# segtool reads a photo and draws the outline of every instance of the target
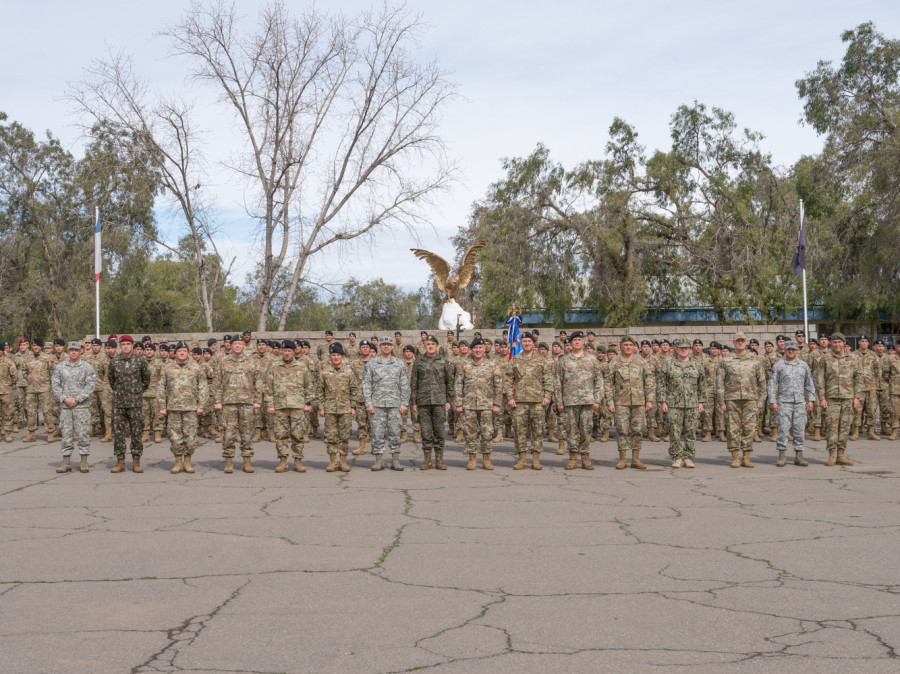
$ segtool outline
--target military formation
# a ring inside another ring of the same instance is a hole
[[[827,466],[852,464],[846,446],[864,432],[868,440],[897,439],[900,416],[900,357],[893,348],[862,335],[855,350],[841,332],[806,342],[803,332],[761,344],[738,331],[729,345],[682,339],[640,342],[629,336],[602,346],[593,332],[562,332],[549,346],[536,330],[521,335],[521,351],[510,359],[506,340],[485,340],[477,331],[470,341],[448,331],[444,344],[424,330],[415,344],[403,344],[402,334],[358,340],[353,332],[343,344],[329,330],[313,354],[309,341],[253,341],[250,331],[209,340],[205,349],[196,343],[153,344],[151,339],[111,335],[107,342],[20,340],[14,352],[6,342],[0,350],[0,434],[7,443],[24,428],[24,442],[34,442],[41,417],[49,441],[60,440],[63,460],[57,472],[72,472],[71,457],[77,446],[81,472],[89,472],[90,437],[113,443],[116,462],[111,472],[124,473],[129,452],[132,472],[141,473],[144,447],[168,437],[175,464],[171,473],[195,473],[192,460],[200,436],[221,442],[224,473],[233,473],[238,444],[244,472],[253,473],[254,444],[265,438],[275,443],[278,462],[275,472],[304,472],[304,445],[318,436],[321,418],[329,472],[347,472],[354,422],[359,443],[352,455],[373,454],[372,470],[404,470],[399,457],[411,423],[414,443],[421,443],[421,470],[445,470],[445,437],[462,444],[469,470],[493,469],[492,448],[506,439],[513,440],[515,470],[540,469],[545,438],[568,456],[565,470],[592,470],[591,442],[607,443],[614,428],[619,468],[647,469],[640,457],[643,440],[668,442],[672,468],[694,468],[697,442],[726,441],[733,468],[752,468],[753,446],[767,436],[776,443],[777,467],[785,466],[789,442],[797,467],[809,465],[803,454],[806,439],[826,440]]]

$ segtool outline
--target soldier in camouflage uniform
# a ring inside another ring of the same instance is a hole
[[[187,346],[184,342],[179,342],[175,348],[175,363],[160,367],[160,373],[157,385],[156,397],[159,407],[159,414],[168,420],[168,432],[171,450],[175,458],[175,466],[169,471],[175,475],[183,471],[189,474],[196,472],[190,462],[195,449],[199,417],[209,408],[209,385],[206,368],[190,359]]]
[[[288,470],[287,458],[290,453],[293,457],[293,467],[296,472],[305,472],[306,468],[302,465],[303,451],[303,441],[306,431],[306,422],[314,394],[314,381],[306,364],[295,360],[295,343],[287,339],[282,345],[282,359],[270,367],[266,375],[265,384],[264,406],[272,417],[279,463],[274,472],[284,473]]]
[[[90,400],[90,412],[91,422],[90,437],[94,437],[99,434],[103,423],[103,414],[100,393],[100,384],[105,374],[105,365],[106,357],[102,350],[102,342],[99,338],[95,338],[90,341],[90,346],[82,359],[93,367],[97,381]]]
[[[131,440],[132,470],[136,473],[143,473],[140,461],[143,450],[142,438],[143,424],[142,408],[143,394],[150,385],[150,373],[146,359],[135,354],[133,348],[133,339],[128,335],[122,335],[121,340],[121,353],[112,360],[107,369],[107,379],[113,392],[113,413],[112,424],[114,447],[117,463],[111,472],[116,473],[124,472],[126,447],[125,432],[129,430]]]
[[[231,354],[225,357],[221,363],[214,381],[212,393],[216,410],[223,410],[223,419],[225,426],[222,447],[225,464],[224,473],[233,473],[233,461],[235,454],[235,433],[240,432],[241,452],[244,472],[250,473],[254,472],[252,465],[253,450],[252,437],[255,410],[261,408],[262,389],[261,372],[258,358],[249,358],[245,352],[245,346],[242,340],[233,340]]]
[[[485,470],[494,470],[490,457],[492,449],[493,425],[493,415],[499,415],[502,390],[500,370],[489,359],[485,358],[485,343],[479,336],[471,341],[472,358],[463,361],[457,374],[454,395],[454,407],[461,416],[468,458],[467,470],[476,470],[477,453],[482,454],[482,465]]]
[[[28,340],[22,338],[19,343],[17,351],[13,357],[17,370],[16,397],[16,411],[13,428],[14,433],[20,431],[23,426],[27,424],[26,410],[27,388],[27,383],[25,379],[25,373],[24,362],[26,358],[30,356]]]
[[[352,453],[355,457],[367,453],[366,443],[371,439],[371,421],[362,396],[361,385],[358,389],[358,398],[356,402],[356,413],[357,431],[359,446]],[[358,381],[362,382],[365,367],[374,355],[374,346],[367,340],[361,340],[358,349],[358,357],[350,362],[351,367],[356,375]]]
[[[767,399],[759,416],[757,434],[761,438],[766,430],[767,422],[771,433],[770,440],[775,442],[777,435],[777,415],[771,411],[771,400]],[[776,351],[772,342],[767,340],[764,344],[764,353],[759,357],[762,364],[767,384],[767,391],[772,369],[775,364],[784,357],[784,354]]]
[[[699,422],[699,415],[704,409],[704,403],[707,399],[707,379],[706,360],[688,356],[692,345],[686,338],[675,339],[675,357],[667,359],[659,370],[657,385],[657,401],[666,416],[668,426],[667,430],[670,440],[669,455],[673,462],[672,468],[694,468],[695,446],[696,434]],[[683,446],[681,438],[683,432],[685,440]]]
[[[348,335],[348,344],[344,347],[345,353],[345,357],[350,359],[351,362],[360,357],[360,348],[357,344],[357,337],[355,332],[350,332]]]
[[[443,462],[444,444],[444,428],[453,395],[454,376],[452,367],[444,356],[438,353],[438,339],[430,335],[426,344],[426,354],[415,359],[410,376],[410,400],[413,414],[418,417],[420,426],[424,461],[419,469],[427,470],[433,467],[431,456],[434,451],[435,461],[434,467],[440,470],[446,470],[446,466]]]
[[[206,404],[204,407],[204,412],[200,417],[199,421],[198,436],[203,437],[215,438],[215,434],[216,420],[215,411],[212,404]],[[208,392],[212,390],[213,381],[218,363],[215,359],[212,349],[208,346],[203,353],[203,360],[200,365],[207,380],[207,386]],[[162,347],[160,347],[160,354],[162,354]]]
[[[826,418],[827,446],[829,457],[826,461],[826,466],[843,465],[850,466],[855,465],[845,455],[849,432],[855,410],[860,406],[859,393],[860,372],[856,358],[847,353],[844,348],[845,339],[842,333],[836,332],[831,337],[832,352],[824,358],[817,377],[816,388],[820,395],[820,405],[825,412]]]
[[[51,379],[53,370],[57,361],[54,355],[42,353],[43,347],[43,340],[36,338],[33,342],[31,355],[23,358],[23,364],[24,376],[27,386],[26,406],[28,435],[24,438],[24,442],[32,442],[36,440],[34,434],[37,429],[38,421],[38,407],[43,411],[45,427],[48,433],[47,441],[52,442],[56,437],[60,437],[57,425],[53,422],[58,416],[58,402],[53,397],[51,391]]]
[[[269,422],[270,415],[268,415],[262,407],[254,411],[254,427],[255,431],[251,442],[258,442],[263,439],[267,438],[271,442],[275,442],[275,437],[273,429]],[[258,339],[256,346],[256,353],[253,359],[257,361],[261,381],[265,381],[268,373],[268,369],[276,362],[272,355],[271,351],[266,340]]]
[[[522,351],[507,363],[503,385],[504,396],[508,401],[507,405],[515,412],[515,446],[518,459],[513,468],[517,470],[525,469],[529,439],[531,442],[532,468],[539,471],[542,467],[539,460],[542,449],[543,434],[542,430],[544,415],[553,394],[554,380],[550,364],[535,351],[533,334],[526,332],[521,335]]]
[[[565,418],[564,413],[559,411],[560,400],[554,397],[551,402],[548,423],[548,441],[552,443],[556,442],[558,445],[556,453],[563,456],[566,452],[566,437]],[[551,346],[551,353],[550,357],[551,373],[555,382],[557,375],[558,367],[560,358],[564,353],[564,348],[562,343],[555,341]]]
[[[894,356],[885,356],[886,361],[882,367],[882,377],[886,384],[891,400],[893,411],[892,416],[893,424],[889,440],[898,440],[898,426],[900,426],[900,355],[892,355]]]
[[[883,375],[884,369],[889,367],[889,359],[885,354],[886,349],[885,344],[882,340],[877,340],[873,347],[878,359],[878,370],[877,393],[881,427],[880,432],[883,435],[888,435],[893,427],[893,406],[888,385]]]
[[[579,455],[581,459],[581,468],[588,470],[593,470],[590,458],[591,429],[593,421],[593,412],[604,402],[604,382],[598,359],[585,351],[583,333],[576,331],[569,338],[572,350],[558,359],[555,375],[554,388],[558,411],[565,414],[567,447],[569,454],[569,460],[565,467],[566,471],[577,468]]]
[[[300,360],[306,362],[308,368],[313,378],[317,389],[320,370],[320,361],[310,353],[310,343],[304,340],[300,342],[301,352]],[[308,431],[305,440],[307,442],[309,437],[318,438],[318,428],[319,410],[317,405],[317,401],[314,401],[308,416]]]
[[[793,448],[795,452],[795,464],[801,466],[808,465],[802,455],[804,444],[807,413],[812,411],[816,397],[815,389],[811,370],[807,363],[798,358],[798,344],[794,340],[787,342],[785,357],[776,361],[771,370],[767,386],[768,398],[772,412],[777,414],[777,448],[779,455],[777,466],[782,468],[785,464],[785,456],[789,431],[793,432]]]
[[[334,331],[328,330],[324,332],[324,343],[321,343],[317,346],[316,353],[317,358],[320,363],[329,359],[331,354],[330,347],[334,343],[333,332]],[[342,356],[344,355],[342,350]]]
[[[147,341],[144,345],[144,354],[150,374],[150,385],[143,395],[142,410],[144,421],[144,429],[142,437],[142,443],[150,443],[150,432],[154,434],[153,441],[157,443],[162,442],[162,432],[165,426],[165,418],[159,414],[160,407],[158,403],[157,393],[162,365],[161,361],[156,358],[156,346]]]
[[[860,398],[860,406],[855,408],[853,424],[849,440],[857,440],[862,427],[868,426],[867,440],[879,441],[880,437],[875,432],[875,426],[877,419],[878,391],[878,382],[881,378],[880,367],[880,362],[875,353],[869,349],[870,341],[866,335],[861,335],[858,340],[859,350],[854,354],[859,370],[859,385],[856,396]]]
[[[98,377],[98,385],[100,396],[100,402],[103,418],[104,434],[100,441],[104,443],[112,441],[112,421],[113,399],[112,389],[108,380],[108,368],[118,351],[118,346],[116,340],[108,340],[104,345],[104,353],[102,361],[101,373]]]
[[[363,395],[367,410],[371,417],[372,435],[372,452],[376,456],[372,471],[384,470],[384,445],[386,436],[391,456],[391,470],[403,470],[399,458],[401,439],[400,429],[402,416],[406,413],[410,398],[409,376],[405,365],[398,359],[392,355],[392,344],[389,338],[383,337],[379,345],[379,356],[371,360],[366,367],[362,384]]]
[[[824,362],[824,358],[830,354],[829,341],[828,335],[821,335],[818,337],[819,349],[810,355],[808,362],[813,377],[814,385],[818,380],[818,374],[821,369]],[[811,415],[811,422],[813,426],[814,434],[813,440],[821,440],[825,417],[824,411],[818,403],[822,396],[821,391],[816,390],[816,397],[817,403],[813,407],[813,411]]]
[[[11,443],[15,417],[17,413],[15,399],[18,374],[17,368],[12,356],[8,356],[4,352],[0,352],[0,431],[4,436],[6,442]]]
[[[734,337],[735,350],[733,355],[721,361],[717,372],[716,389],[717,405],[727,413],[727,446],[732,456],[731,468],[745,467],[754,468],[750,458],[757,427],[757,415],[765,401],[766,393],[765,375],[760,361],[747,350],[747,338],[743,332],[737,332]],[[743,461],[738,457],[743,451]]]
[[[637,354],[637,344],[631,336],[625,336],[620,340],[621,356],[614,359],[610,366],[610,388],[607,394],[608,407],[615,415],[619,460],[616,469],[625,469],[628,449],[632,452],[631,468],[646,469],[646,465],[640,461],[640,453],[642,442],[642,432],[646,412],[653,412],[656,394],[653,367]]]
[[[355,407],[359,398],[359,380],[349,365],[344,362],[344,354],[342,344],[335,343],[330,346],[329,361],[322,364],[316,380],[316,395],[319,415],[325,417],[324,438],[330,461],[325,471],[332,472],[338,470],[349,473],[350,467],[346,462],[352,419],[356,413]]]
[[[60,473],[71,472],[70,458],[77,438],[80,458],[80,472],[84,473],[89,472],[88,459],[90,452],[90,398],[96,383],[96,376],[92,365],[81,360],[81,344],[77,341],[70,341],[68,345],[68,360],[59,363],[54,369],[51,384],[53,394],[60,402],[61,452],[63,457],[62,463],[56,472]]]
[[[495,434],[493,442],[497,443],[502,441],[504,437],[508,438],[512,438],[512,428],[513,418],[511,409],[508,405],[509,400],[504,392],[501,402],[501,412],[493,420],[494,430]],[[505,340],[499,339],[494,340],[495,354],[492,358],[501,369],[502,374],[509,361],[509,344]]]
[[[413,441],[417,443],[421,442],[421,429],[417,414],[412,411],[411,405],[407,405],[406,412],[401,415],[401,443],[405,443],[408,437],[407,420],[412,419],[413,431]],[[401,359],[406,369],[408,379],[411,375],[415,361],[418,357],[416,349],[411,345],[406,345],[403,349]]]

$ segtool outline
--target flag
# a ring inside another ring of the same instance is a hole
[[[518,354],[522,351],[520,326],[522,321],[518,315],[514,314],[506,321],[507,329],[507,341],[510,346],[510,358]]]
[[[95,282],[99,282],[101,267],[101,232],[99,211],[99,207],[96,211],[96,217],[94,241],[94,255],[95,277]]]
[[[796,247],[792,262],[792,268],[796,276],[800,276],[805,269],[806,265],[806,244],[805,221],[804,215],[801,209],[801,217],[800,228],[798,234]]]

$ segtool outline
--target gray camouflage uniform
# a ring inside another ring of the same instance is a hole
[[[82,360],[74,364],[66,360],[55,366],[51,381],[52,394],[60,401],[61,452],[63,456],[72,456],[76,436],[80,455],[90,455],[90,398],[96,384],[96,375],[92,365]],[[61,401],[67,398],[74,398],[77,404],[71,408]]]
[[[400,453],[401,439],[401,418],[399,410],[400,406],[408,406],[410,397],[410,385],[406,367],[401,360],[393,356],[387,362],[378,356],[368,361],[363,375],[362,389],[366,407],[374,408],[374,412],[371,416],[372,454],[383,454],[386,434],[391,454]]]
[[[790,362],[785,358],[778,360],[772,367],[767,387],[769,403],[778,403],[779,409],[776,416],[777,430],[776,446],[779,452],[786,451],[789,430],[793,432],[793,448],[795,452],[802,452],[804,448],[804,430],[807,422],[806,401],[816,401],[816,396],[812,374],[809,365],[798,357],[795,361]]]

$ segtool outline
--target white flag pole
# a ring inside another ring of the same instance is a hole
[[[100,295],[99,291],[100,267],[100,260],[101,256],[100,249],[100,230],[99,207],[95,207],[95,324],[96,338],[100,339]]]
[[[807,339],[810,339],[809,328],[807,291],[805,259],[802,271],[803,303],[804,317],[804,333]],[[804,208],[803,201],[801,198],[800,203],[800,217],[801,227],[804,227]]]

